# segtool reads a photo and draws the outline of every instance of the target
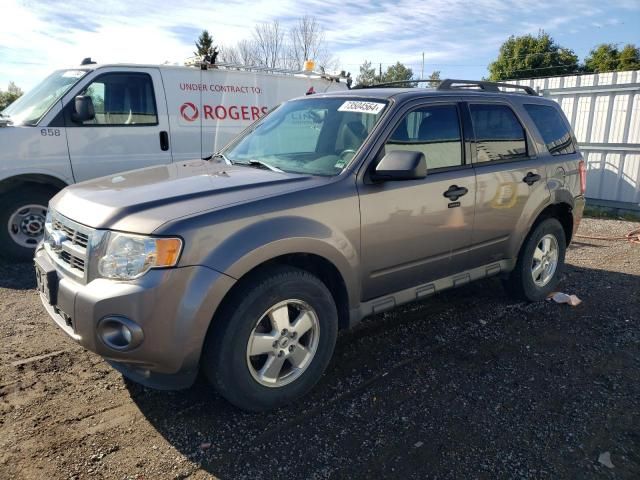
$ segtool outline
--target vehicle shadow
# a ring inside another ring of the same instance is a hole
[[[584,302],[576,308],[547,302],[530,304],[513,301],[505,295],[497,278],[482,281],[371,317],[350,331],[341,334],[330,367],[318,386],[307,396],[293,405],[266,413],[245,413],[225,402],[201,379],[189,390],[177,392],[154,391],[126,381],[131,397],[145,417],[168,442],[202,469],[220,478],[416,478],[432,477],[518,476],[524,470],[535,476],[579,477],[592,468],[603,440],[599,436],[602,410],[607,410],[606,441],[628,451],[638,451],[638,437],[631,435],[627,412],[639,410],[640,388],[633,376],[640,353],[638,322],[630,322],[640,310],[640,276],[568,266],[561,285],[563,291],[577,294]],[[633,457],[617,458],[616,469],[623,476],[640,468]],[[611,395],[615,384],[625,395]]]
[[[32,289],[36,287],[35,275],[32,261],[16,262],[0,259],[0,288],[14,289],[23,290]]]

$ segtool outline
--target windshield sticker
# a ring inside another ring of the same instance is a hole
[[[347,112],[355,112],[371,114],[376,115],[380,113],[386,104],[384,103],[373,102],[359,101],[355,101],[347,101],[341,105],[338,109],[338,111]]]
[[[81,70],[68,70],[70,71],[65,71],[62,76],[62,77],[69,78],[79,78],[83,76],[86,72]]]

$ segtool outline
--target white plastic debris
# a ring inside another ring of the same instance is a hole
[[[598,462],[608,468],[612,469],[615,467],[614,466],[611,460],[610,452],[606,452],[602,453],[599,455]]]
[[[550,301],[552,300],[559,304],[568,304],[574,307],[578,305],[583,302],[575,295],[571,295],[561,292],[552,292],[546,299]]]

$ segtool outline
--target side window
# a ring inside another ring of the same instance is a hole
[[[425,156],[428,169],[433,169],[458,166],[462,165],[462,144],[458,111],[456,105],[435,105],[417,109],[407,114],[387,141],[384,148],[385,153],[396,150],[421,151]]]
[[[158,121],[153,85],[150,76],[146,74],[124,73],[109,73],[99,77],[84,90],[83,94],[91,97],[94,106],[95,116],[94,120],[85,121],[82,125],[100,125],[123,126],[146,125],[156,125]]]
[[[545,143],[547,148],[552,155],[559,155],[576,153],[575,147],[569,129],[557,109],[553,107],[549,106],[530,104],[526,104],[525,108],[533,120]]]
[[[491,104],[470,104],[470,110],[477,143],[477,162],[483,162],[523,158],[527,157],[526,133],[511,108],[505,105]]]

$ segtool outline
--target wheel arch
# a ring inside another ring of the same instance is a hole
[[[56,192],[57,192],[69,185],[65,179],[46,173],[27,173],[6,178],[0,181],[0,194],[4,194],[15,189],[29,184],[47,187]]]
[[[541,211],[532,225],[531,230],[540,222],[547,218],[555,218],[560,222],[563,228],[565,235],[566,246],[568,247],[572,239],[573,233],[573,225],[574,221],[572,211],[572,207],[568,204],[564,202],[560,202],[548,206]]]
[[[336,264],[325,256],[316,252],[302,251],[293,251],[287,253],[283,253],[268,259],[255,263],[250,267],[246,260],[242,266],[237,266],[233,270],[237,280],[231,288],[226,293],[216,311],[221,311],[228,300],[234,292],[253,277],[271,268],[282,265],[294,267],[312,274],[321,280],[333,296],[338,312],[338,323],[341,330],[349,327],[349,316],[350,296],[346,281],[341,271]],[[211,321],[215,322],[215,312]]]

